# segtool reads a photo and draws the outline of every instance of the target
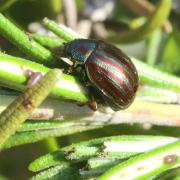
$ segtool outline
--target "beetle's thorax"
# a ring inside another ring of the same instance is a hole
[[[64,52],[65,50],[65,56],[69,58],[73,61],[78,61],[80,63],[85,63],[90,55],[91,55],[96,48],[97,47],[97,43],[91,40],[83,39],[79,40],[81,39],[77,39],[73,41],[70,41],[72,42],[66,44],[65,47]]]

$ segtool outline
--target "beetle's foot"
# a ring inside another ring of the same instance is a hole
[[[40,72],[35,72],[31,70],[27,70],[26,69],[25,74],[28,79],[27,83],[27,87],[30,88],[32,87],[41,79],[42,75]]]
[[[72,66],[70,66],[65,68],[64,67],[63,72],[67,74],[71,74],[75,72],[75,68]]]
[[[90,104],[88,104],[91,109],[95,111],[97,110],[97,103],[95,99],[93,99],[88,103]]]

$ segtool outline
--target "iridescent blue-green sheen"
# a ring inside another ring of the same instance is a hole
[[[93,40],[85,39],[87,40],[83,39],[77,39],[68,43],[66,43],[64,51],[64,54],[65,52],[64,56],[69,57],[73,60],[75,61],[79,61],[81,63],[85,63],[91,53],[95,50],[96,46],[97,46],[95,41]]]

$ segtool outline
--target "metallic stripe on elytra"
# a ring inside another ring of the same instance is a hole
[[[92,61],[95,62],[102,68],[103,68],[109,72],[112,72],[114,76],[117,76],[115,77],[120,78],[124,83],[125,81],[126,87],[127,87],[129,91],[133,91],[133,87],[131,86],[130,85],[130,84],[127,80],[126,76],[122,73],[119,71],[119,69],[113,66],[108,64],[108,65],[104,62],[100,60],[97,58],[96,57],[96,61]]]
[[[125,102],[126,104],[126,100],[127,96],[125,95],[127,95],[123,88],[117,84],[114,80],[102,71],[100,71],[101,75],[105,76],[106,78],[114,82],[113,85],[116,89],[117,88],[123,97],[122,99],[124,100],[122,100],[124,104]],[[103,93],[104,94],[111,99],[112,99],[112,96],[107,94],[106,92],[102,90],[100,86],[90,77],[92,76],[89,77],[94,84],[96,84],[96,85]]]
[[[115,80],[110,76],[109,76],[102,71],[100,71],[103,76],[104,76],[108,79],[114,82],[113,84],[115,88],[116,88],[120,91],[122,96],[123,96],[122,100],[123,102],[121,103],[126,103],[127,99],[127,93],[124,89],[124,86],[116,82],[116,80]],[[110,97],[111,99],[111,96]]]
[[[107,74],[106,74],[101,70],[98,72],[100,73],[108,79],[113,82],[113,85],[120,91],[124,98],[122,99],[126,98],[125,99],[127,99],[127,93],[124,89],[122,85],[121,87],[121,84],[117,83],[117,81],[112,78],[112,77]],[[95,83],[97,87],[101,90],[101,86],[100,88],[99,85],[92,79],[91,78],[91,76],[89,72],[88,71],[89,77],[92,81],[93,81],[94,85]],[[108,72],[110,71],[104,68],[104,67],[99,65],[98,63],[97,66],[98,66],[102,69],[103,69]],[[123,100],[125,101],[127,100]]]
[[[129,66],[125,65],[122,61],[121,63],[121,59],[119,59],[110,55],[111,54],[107,53],[106,54],[108,58],[107,60],[112,62],[113,63],[114,63],[122,67],[123,69],[124,67],[124,70],[129,76],[132,81],[135,82],[134,78],[134,74],[136,74],[134,70],[133,72],[135,73],[133,74],[131,69],[134,69],[135,70],[133,66],[130,70]],[[96,53],[105,58],[106,58],[104,54],[104,52],[97,52],[96,50]],[[128,65],[131,63],[129,59]]]

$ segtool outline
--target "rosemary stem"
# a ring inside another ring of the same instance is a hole
[[[32,39],[31,34],[26,33],[14,24],[1,13],[0,14],[0,31],[1,35],[8,39],[8,40],[16,46],[23,52],[27,55],[33,57],[33,60],[43,64],[45,64],[52,67],[58,67],[56,66],[67,65],[62,61],[58,60],[53,54],[53,53],[41,45],[37,42]]]
[[[33,87],[29,88],[21,95],[10,104],[0,115],[0,147],[2,147],[3,143],[15,132],[21,123],[25,121],[35,108],[41,104],[41,103],[47,96],[50,92],[53,87],[58,81],[60,77],[61,73],[61,71],[56,69],[52,70],[51,70],[34,85]]]

